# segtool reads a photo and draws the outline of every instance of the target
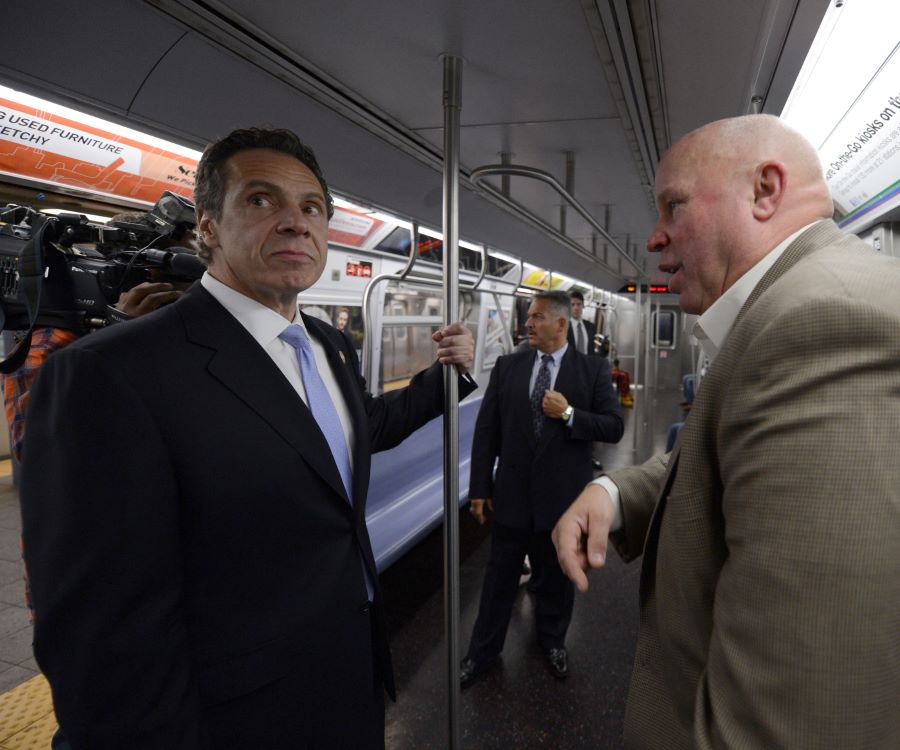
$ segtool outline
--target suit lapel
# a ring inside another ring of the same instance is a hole
[[[341,478],[327,442],[307,406],[297,394],[271,359],[239,322],[199,285],[195,284],[183,297],[181,306],[182,316],[188,339],[212,351],[207,367],[208,372],[255,412],[303,457],[307,464],[347,502],[346,494]]]
[[[736,317],[734,325],[702,384],[703,389],[717,393],[720,391],[717,385],[738,366],[739,362],[756,331],[741,325],[749,311],[759,299],[775,282],[804,257],[818,248],[835,243],[844,235],[832,221],[823,221],[810,228],[792,242],[762,278],[753,290]],[[699,389],[694,400],[699,398]]]
[[[505,392],[505,399],[509,400],[511,408],[505,409],[505,413],[520,421],[520,431],[526,435],[526,439],[531,450],[536,447],[537,441],[534,435],[530,402],[530,381],[535,355],[534,350],[529,350],[520,354],[512,355],[517,358],[510,363],[509,383],[499,385]]]
[[[680,442],[685,431],[683,428],[680,432],[669,458],[660,496],[653,512],[646,536],[643,559],[641,564],[642,568],[640,579],[639,598],[642,605],[646,602],[654,587],[659,535],[665,504],[676,475],[680,451]]]
[[[561,393],[571,395],[574,391],[576,380],[576,374],[575,370],[577,366],[576,357],[577,350],[573,346],[569,346],[561,359],[559,369],[553,390],[557,391]]]
[[[724,398],[727,378],[737,366],[755,331],[741,325],[748,311],[767,290],[785,273],[804,257],[818,248],[832,244],[844,235],[833,222],[823,221],[810,228],[792,242],[754,288],[738,315],[721,351],[717,356],[695,397],[695,401],[671,453],[661,491],[647,533],[641,581],[641,598],[648,596],[653,586],[652,582],[655,578],[655,564],[660,528],[667,498],[676,476],[681,445],[684,440],[689,440],[693,431],[692,426],[697,420],[714,418],[710,413],[710,404]]]
[[[557,376],[552,389],[565,395],[574,393],[576,379],[577,351],[574,345],[569,345],[561,359]],[[561,420],[545,418],[544,427],[537,445],[538,450],[543,450],[552,439],[556,431],[560,429],[565,429]]]

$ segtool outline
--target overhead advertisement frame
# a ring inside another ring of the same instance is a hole
[[[862,3],[837,2],[829,4],[794,86],[781,114],[782,119],[803,134],[816,148],[834,203],[834,217],[843,230],[860,233],[900,207],[900,45],[896,31],[900,22],[900,5],[894,0],[868,0]]]
[[[851,230],[860,229],[872,218],[900,205],[900,42],[884,63],[819,149],[827,181],[834,200],[840,226]]]
[[[134,131],[98,126],[91,117],[0,87],[0,175],[37,184],[75,190],[122,202],[152,205],[166,189],[191,199],[199,154],[190,150],[164,146],[151,137],[143,138]]]

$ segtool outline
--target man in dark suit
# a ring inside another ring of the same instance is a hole
[[[198,167],[196,191],[198,225],[210,271],[175,303],[139,320],[89,335],[52,356],[39,373],[29,409],[21,492],[26,555],[36,609],[35,654],[52,687],[57,718],[72,747],[123,750],[357,748],[383,748],[383,689],[393,696],[393,681],[376,570],[364,518],[371,452],[392,447],[443,409],[443,372],[438,362],[415,377],[408,388],[375,399],[365,392],[354,351],[334,328],[297,312],[297,294],[317,281],[325,264],[332,199],[314,156],[290,131],[239,130],[207,148]],[[459,323],[435,333],[439,362],[466,368],[472,359],[473,338]],[[474,388],[467,375],[460,378],[461,396]]]
[[[574,347],[579,353],[592,355],[596,353],[595,340],[596,326],[583,318],[584,308],[584,297],[581,291],[574,288],[569,294],[571,306],[571,317],[567,333],[567,341],[569,345]]]
[[[567,334],[567,343],[582,354],[606,356],[608,352],[608,345],[605,352],[601,352],[597,347],[595,338],[596,330],[595,324],[583,319],[584,307],[584,297],[582,292],[576,288],[569,292],[572,313]],[[592,460],[592,467],[597,471],[602,470],[603,466],[596,454]],[[533,582],[529,582],[529,590],[533,589]],[[595,454],[600,446],[595,446]]]
[[[623,434],[623,423],[606,358],[583,356],[566,343],[570,312],[569,298],[562,292],[537,293],[529,309],[526,327],[531,349],[498,358],[478,415],[473,442],[469,496],[471,512],[481,524],[485,522],[485,506],[494,513],[491,548],[477,617],[466,658],[461,663],[461,684],[464,689],[495,663],[502,649],[526,552],[540,573],[535,608],[538,640],[554,676],[564,679],[568,672],[568,657],[564,643],[574,604],[574,586],[561,572],[549,533],[558,519],[592,476],[591,449],[593,441],[617,442]]]

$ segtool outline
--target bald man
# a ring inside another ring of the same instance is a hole
[[[625,721],[625,748],[896,748],[900,732],[900,392],[900,260],[879,255],[831,222],[832,203],[813,147],[775,117],[757,115],[715,122],[684,137],[663,157],[657,174],[656,199],[660,218],[648,243],[685,311],[700,315],[695,332],[712,363],[673,452],[592,482],[559,521],[553,533],[561,565],[582,592],[588,585],[586,571],[604,566],[608,538],[626,561],[643,555],[640,592],[641,626]]]

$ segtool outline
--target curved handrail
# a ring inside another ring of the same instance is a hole
[[[514,294],[518,292],[522,287],[522,282],[524,278],[524,262],[520,257],[519,262],[519,278],[515,286]]]
[[[369,281],[363,292],[362,307],[363,329],[364,333],[362,371],[363,375],[371,389],[373,383],[371,370],[373,351],[373,341],[371,321],[369,310],[372,293],[375,288],[385,280],[391,279],[404,280],[411,271],[416,261],[418,254],[418,223],[413,221],[410,227],[411,239],[409,255],[406,266],[398,273],[380,274]]]
[[[486,277],[487,263],[487,258],[488,258],[486,246],[482,244],[480,247],[481,259],[481,270],[479,276],[469,289],[473,290],[478,290],[480,285]]]
[[[501,303],[500,305],[499,293],[493,292],[493,298],[503,325],[502,326],[502,333],[509,352],[514,351],[514,345],[510,330],[510,325],[503,310]]]
[[[492,176],[516,176],[536,179],[549,185],[597,231],[635,270],[640,278],[644,275],[643,270],[584,207],[550,174],[542,170],[521,165],[497,164],[475,168],[470,174],[470,178],[477,186],[490,192],[529,216],[542,225],[560,240],[596,262],[597,258],[568,237],[534,215],[524,207],[508,198],[492,186],[482,182],[486,178]]]
[[[410,251],[406,266],[400,273],[398,278],[402,280],[410,273],[418,257],[418,222],[413,221],[410,227],[411,239]]]

